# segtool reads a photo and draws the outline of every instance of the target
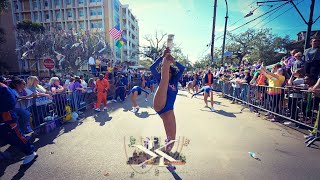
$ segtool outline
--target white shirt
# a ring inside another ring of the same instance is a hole
[[[91,58],[90,56],[88,64],[91,65],[95,65],[95,60],[92,56]]]
[[[81,80],[81,85],[83,88],[87,88],[87,83],[83,80]]]

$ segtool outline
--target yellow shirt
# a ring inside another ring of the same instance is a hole
[[[112,67],[108,67],[107,69],[109,73],[111,73],[113,69]]]
[[[268,78],[269,87],[279,87],[277,88],[268,88],[268,94],[273,95],[281,94],[281,88],[283,84],[285,81],[285,76],[281,75],[278,75],[278,79],[274,77],[271,76],[269,77]]]
[[[97,59],[96,60],[96,68],[99,68],[101,64],[101,60]]]

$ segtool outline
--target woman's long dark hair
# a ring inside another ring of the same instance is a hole
[[[19,78],[14,78],[16,79],[13,79],[9,86],[11,89],[17,89],[17,86],[24,82],[24,80]]]

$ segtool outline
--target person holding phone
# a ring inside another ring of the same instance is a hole
[[[176,136],[176,123],[174,111],[174,105],[178,91],[178,84],[179,80],[183,73],[186,68],[178,62],[175,61],[173,57],[170,53],[170,48],[172,48],[173,43],[169,36],[167,45],[168,45],[161,58],[159,58],[151,65],[150,70],[157,81],[159,85],[157,89],[154,97],[153,104],[155,110],[159,115],[163,121],[168,141],[175,140]],[[170,152],[174,144],[172,143],[166,147],[166,151]],[[171,65],[174,64],[177,66],[178,70]],[[160,73],[157,69],[160,64]]]

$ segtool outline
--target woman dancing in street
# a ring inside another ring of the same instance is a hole
[[[132,104],[133,104],[133,108],[132,112],[136,113],[137,112],[139,107],[137,103],[137,99],[136,101],[138,95],[140,95],[142,91],[146,93],[147,94],[149,94],[149,92],[148,92],[142,88],[138,86],[134,86],[131,90],[130,92],[131,96],[130,96]]]
[[[145,76],[145,74],[143,74],[141,80],[142,78],[142,86],[141,87],[146,91],[148,87],[149,83],[149,81],[148,77]],[[148,98],[148,94],[146,94],[145,97],[145,101],[148,101],[147,96]]]
[[[176,136],[176,124],[175,115],[173,109],[174,109],[174,105],[178,91],[178,82],[184,71],[185,67],[178,62],[175,62],[174,58],[171,56],[169,47],[167,48],[164,53],[162,57],[158,58],[150,68],[153,75],[158,81],[159,85],[155,94],[153,104],[154,102],[154,109],[159,115],[163,121],[168,141],[175,140]],[[172,143],[166,147],[166,151],[170,152],[174,144]],[[161,67],[161,71],[160,74],[157,70],[158,65],[162,62]],[[178,71],[170,64],[174,63],[178,67],[179,71]]]
[[[197,74],[199,73],[194,73],[193,78],[193,90],[194,92],[198,92],[199,88],[201,84],[201,79],[199,75]]]
[[[210,109],[213,113],[215,110],[213,106],[214,105],[213,96],[213,92],[214,90],[209,86],[205,86],[201,89],[200,90],[200,91],[194,94],[193,94],[191,98],[192,98],[197,95],[203,92],[204,94],[204,101],[206,105],[205,107],[208,107],[208,97],[212,98],[211,99],[211,107]]]

